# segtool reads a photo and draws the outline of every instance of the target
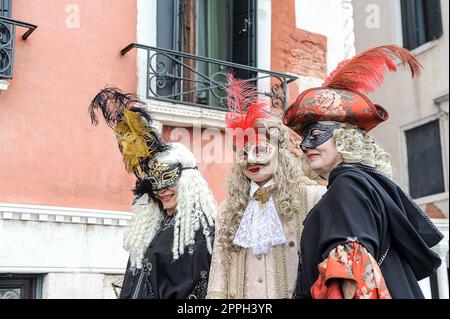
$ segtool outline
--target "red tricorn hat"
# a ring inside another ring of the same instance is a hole
[[[397,71],[395,59],[409,66],[413,77],[419,75],[422,67],[417,59],[406,49],[393,45],[387,45],[369,49],[355,56],[351,59],[342,61],[325,81],[322,87],[308,89],[298,96],[294,103],[290,105],[283,116],[283,123],[299,134],[303,125],[310,122],[327,121],[345,122],[354,125],[367,132],[389,118],[388,112],[382,106],[372,103],[365,94],[372,92],[383,83],[385,71]]]

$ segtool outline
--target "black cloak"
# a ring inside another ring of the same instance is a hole
[[[328,191],[306,217],[300,245],[299,269],[296,292],[296,298],[311,298],[310,288],[318,278],[318,264],[327,258],[331,250],[350,241],[359,241],[378,262],[385,281],[392,298],[407,299],[424,298],[418,282],[434,273],[441,263],[441,258],[429,248],[439,243],[443,236],[432,222],[425,214],[403,191],[397,184],[372,168],[361,164],[341,163],[330,173]]]
[[[130,266],[130,260],[128,263],[120,295],[120,299],[183,299],[187,298],[202,299],[206,297],[211,256],[207,249],[206,240],[201,227],[197,232],[195,238],[195,244],[186,248],[184,254],[180,256],[177,261],[173,261],[172,248],[174,233],[174,225],[175,219],[171,217],[166,217],[162,222],[160,227],[150,244],[144,256],[141,270]],[[211,229],[209,233],[214,234],[214,229]]]

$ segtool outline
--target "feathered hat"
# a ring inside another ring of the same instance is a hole
[[[387,70],[397,72],[396,59],[409,67],[413,77],[419,75],[422,67],[418,60],[406,49],[393,45],[386,45],[369,49],[356,55],[351,59],[342,61],[334,71],[330,74],[321,87],[308,89],[301,93],[293,104],[289,106],[283,117],[283,123],[299,133],[303,124],[310,122],[327,121],[345,122],[354,125],[367,132],[389,118],[388,112],[382,106],[372,103],[365,94],[372,92],[383,83],[384,77]]]
[[[236,148],[242,149],[247,142],[253,143],[257,143],[257,135],[255,129],[256,121],[262,119],[270,119],[271,117],[266,109],[267,105],[258,96],[258,91],[256,87],[247,81],[234,78],[233,74],[227,73],[227,84],[225,89],[227,96],[227,105],[229,110],[225,115],[227,131],[233,138],[233,147]]]
[[[123,161],[128,172],[134,173],[139,180],[143,180],[148,172],[148,163],[159,153],[168,149],[169,147],[165,140],[152,126],[152,118],[148,110],[144,108],[145,104],[136,95],[128,93],[123,93],[120,89],[112,87],[106,87],[97,94],[90,104],[89,109],[92,124],[98,125],[98,119],[95,111],[101,111],[106,123],[114,130],[120,150],[123,156]]]

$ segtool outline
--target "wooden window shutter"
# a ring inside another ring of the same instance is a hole
[[[405,132],[407,152],[409,183],[409,190],[411,197],[415,199],[445,192],[444,165],[443,167],[442,150],[440,131],[440,123],[438,119],[406,131]]]
[[[403,46],[408,49],[412,50],[418,46],[417,31],[416,15],[415,8],[413,0],[401,0],[402,19],[403,39]]]
[[[440,37],[443,33],[442,17],[441,6],[441,0],[428,0],[424,1],[423,0],[425,19],[427,25],[426,32],[427,41],[431,41],[436,39]]]
[[[0,0],[0,16],[7,17],[7,18],[11,18],[12,0]]]

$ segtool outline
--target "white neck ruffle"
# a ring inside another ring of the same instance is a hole
[[[267,254],[271,246],[283,245],[286,241],[284,230],[276,209],[272,196],[271,196],[266,204],[261,208],[259,202],[251,198],[259,187],[253,180],[250,190],[250,201],[244,213],[240,224],[233,241],[235,245],[245,248],[251,248],[254,255]],[[263,186],[267,187],[273,184],[273,180],[271,180]]]

